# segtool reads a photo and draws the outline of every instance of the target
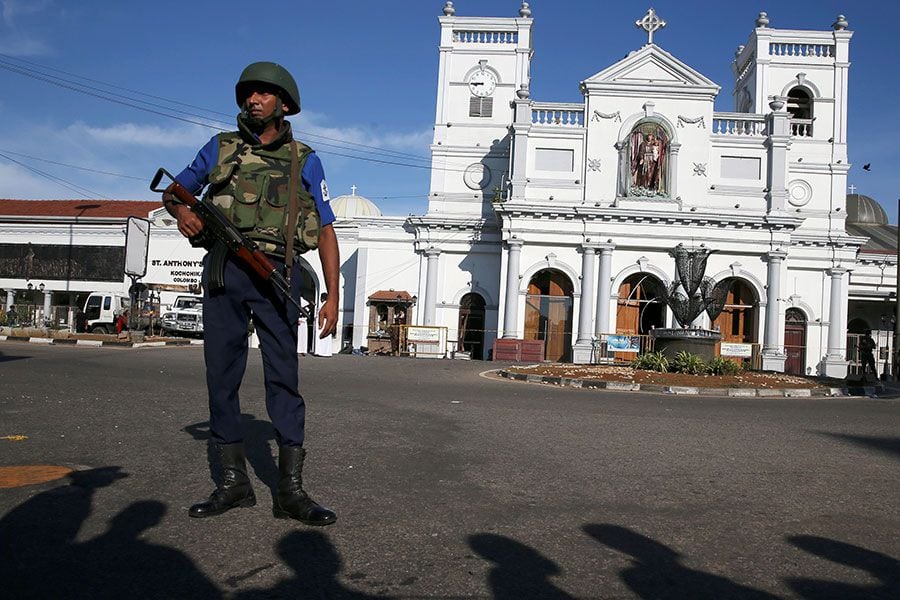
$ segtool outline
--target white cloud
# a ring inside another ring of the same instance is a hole
[[[48,0],[0,0],[2,7],[0,11],[0,36],[2,40],[0,44],[0,52],[14,56],[34,56],[50,54],[51,46],[43,40],[35,37],[22,29],[19,24],[20,17],[33,15],[45,12],[53,6],[52,2]]]
[[[298,138],[303,139],[304,134],[311,134],[310,144],[316,148],[317,135],[328,139],[323,139],[320,145],[329,144],[341,145],[346,147],[348,143],[353,144],[358,144],[410,153],[424,157],[428,157],[429,146],[432,140],[433,131],[431,126],[415,131],[399,131],[383,132],[359,126],[341,127],[327,126],[327,116],[311,111],[304,111],[296,120],[295,126]],[[378,152],[372,148],[357,148],[361,152]]]
[[[94,127],[81,122],[77,122],[65,128],[64,132],[78,138],[86,138],[102,143],[112,145],[141,146],[164,148],[200,147],[214,134],[215,130],[195,125],[188,125],[169,127],[131,123],[121,123],[103,127]]]
[[[83,197],[74,191],[59,184],[34,173],[16,164],[10,164],[3,161],[0,165],[0,197],[8,199],[75,199]]]

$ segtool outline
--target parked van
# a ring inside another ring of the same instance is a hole
[[[116,333],[116,320],[121,313],[128,309],[130,303],[128,296],[121,294],[101,292],[94,292],[89,295],[84,304],[81,330],[92,333],[105,334]]]

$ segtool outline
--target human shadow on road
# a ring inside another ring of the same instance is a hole
[[[73,472],[67,474],[68,484],[56,486],[38,494],[11,510],[0,521],[0,579],[5,593],[12,597],[21,594],[25,597],[59,597],[58,586],[68,584],[76,573],[60,571],[60,566],[70,560],[75,539],[85,520],[90,516],[95,492],[127,476],[117,465]]]
[[[250,590],[232,596],[233,600],[267,600],[273,598],[326,598],[330,600],[379,600],[388,598],[384,596],[375,596],[352,590],[342,585],[337,578],[342,566],[341,558],[336,550],[323,533],[316,531],[295,531],[285,536],[278,542],[277,551],[284,563],[294,571],[294,577],[281,581],[270,588]]]
[[[900,598],[900,561],[889,556],[854,545],[817,536],[800,535],[787,538],[790,543],[807,552],[834,562],[865,571],[881,583],[870,585],[858,585],[830,580],[816,580],[805,578],[786,578],[787,583],[801,598],[829,600],[893,599]]]
[[[112,518],[107,532],[86,542],[77,542],[78,534],[91,514],[96,491],[127,476],[117,465],[69,473],[69,482],[40,493],[10,511],[0,521],[0,583],[3,597],[68,599],[77,598],[163,598],[186,597],[206,599],[221,597],[221,593],[204,577],[187,556],[174,549],[149,543],[140,539],[141,534],[159,523],[166,510],[166,506],[157,501],[137,501]]]
[[[816,431],[815,433],[850,443],[867,448],[874,449],[900,459],[900,437],[882,437],[866,436],[834,433],[821,431]]]
[[[624,527],[608,524],[590,524],[582,527],[586,533],[602,544],[632,557],[631,566],[619,572],[621,579],[632,591],[642,598],[658,600],[690,598],[694,600],[771,600],[779,597],[734,582],[724,577],[689,568],[681,564],[681,555],[671,548],[652,539]]]
[[[167,510],[165,505],[158,501],[147,500],[134,502],[112,518],[107,532],[87,542],[73,546],[74,564],[74,575],[90,588],[83,596],[93,598],[117,598],[139,597],[143,599],[182,597],[196,599],[210,599],[223,597],[218,588],[201,573],[188,556],[175,549],[141,539],[142,534],[160,523]]]
[[[268,421],[257,419],[254,414],[242,413],[242,424],[245,434],[244,441],[247,460],[256,475],[270,490],[274,497],[277,486],[278,478],[277,463],[273,456],[269,442],[275,439],[275,432],[273,426]],[[218,455],[210,438],[209,420],[185,426],[184,431],[191,435],[195,440],[203,440],[207,442],[207,458],[211,475],[216,484],[220,483],[221,468]]]
[[[523,598],[540,598],[544,600],[566,600],[575,598],[556,587],[548,578],[561,573],[559,566],[530,547],[509,538],[494,534],[477,534],[469,536],[468,541],[470,547],[482,557],[495,564],[488,576],[488,583],[496,600],[519,600]]]

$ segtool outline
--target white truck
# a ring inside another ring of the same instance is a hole
[[[86,332],[102,334],[116,334],[116,321],[119,315],[128,309],[130,302],[127,295],[107,292],[93,292],[87,298],[84,305],[81,329]]]
[[[174,335],[203,335],[203,320],[202,297],[198,296],[183,295],[176,297],[169,310],[163,312],[161,324],[164,333]]]

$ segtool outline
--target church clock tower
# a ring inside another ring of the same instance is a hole
[[[512,103],[520,86],[529,86],[530,74],[532,17],[528,2],[523,2],[517,18],[457,17],[452,2],[448,1],[440,18],[441,36],[435,127],[432,148],[432,169],[428,213],[472,217],[488,217],[492,214],[491,201],[505,192],[509,166],[509,126],[513,119]]]

